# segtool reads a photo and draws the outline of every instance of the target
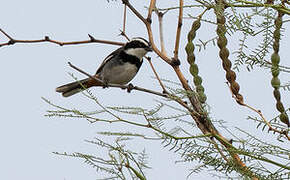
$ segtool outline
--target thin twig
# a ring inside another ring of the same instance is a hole
[[[153,33],[152,34],[151,23],[151,19],[146,19],[130,4],[128,0],[122,0],[123,3],[126,4],[129,9],[144,23],[147,29],[148,35],[149,40],[152,46],[152,48],[156,54],[160,57],[166,62],[169,64],[171,64],[171,58],[162,53],[161,52],[157,47],[154,42]],[[153,8],[155,4],[155,0],[151,0],[150,5],[148,12],[150,18],[150,13],[151,15],[154,8]],[[151,10],[151,14],[150,12]]]
[[[121,31],[120,35],[123,36],[128,40],[126,41],[130,41],[130,39],[126,34],[126,22],[127,12],[127,8],[126,4],[124,4],[124,8],[123,19],[123,29]]]
[[[131,12],[132,10],[134,14],[144,23],[146,23],[147,20],[131,5],[128,0],[122,0],[123,3],[130,9],[131,9]]]
[[[127,9],[127,8],[126,4],[124,4],[124,8],[123,19],[123,33],[125,33],[126,25],[126,19],[127,11],[126,13]]]
[[[157,73],[151,61],[151,58],[149,57],[145,57],[148,61],[150,65],[152,70],[153,70],[153,72],[159,83],[162,89],[163,89],[163,93],[168,94],[168,93],[160,78]]]
[[[6,33],[4,30],[0,29],[0,32],[6,36],[9,40],[9,41],[4,43],[0,43],[0,48],[1,46],[5,46],[12,45],[18,43],[36,43],[47,42],[57,44],[61,46],[68,45],[89,44],[87,43],[98,43],[116,45],[121,46],[125,44],[121,42],[120,42],[104,40],[95,39],[92,35],[88,34],[89,38],[89,40],[78,41],[74,41],[64,42],[56,40],[50,39],[49,36],[45,36],[43,39],[31,40],[21,40],[15,39]]]
[[[108,87],[115,87],[123,89],[127,89],[130,93],[131,90],[134,90],[141,91],[153,94],[167,98],[169,97],[167,96],[169,95],[165,94],[151,90],[143,88],[136,86],[132,86],[132,84],[127,85],[111,84],[110,83],[105,85]],[[84,74],[90,78],[91,78],[97,81],[102,83],[103,85],[104,83],[102,81],[94,76],[93,76],[88,73],[87,73],[79,68],[75,66],[69,62],[68,61],[69,66],[83,74]]]
[[[272,126],[266,119],[262,113],[261,110],[256,109],[253,107],[243,102],[242,101],[242,105],[241,103],[240,105],[244,106],[257,113],[268,127],[269,127],[269,131],[277,132],[277,133],[285,135],[285,136],[290,142],[290,136],[289,136],[287,131],[285,130],[282,131],[272,127]],[[238,100],[234,94],[233,93],[228,82],[227,83],[227,84],[229,88],[233,98],[237,101],[238,101]]]
[[[150,24],[151,22],[152,13],[156,6],[156,0],[151,0],[150,3],[149,10],[148,8],[147,22],[148,20]]]
[[[181,30],[183,17],[183,0],[180,0],[179,3],[180,8],[179,9],[178,23],[177,27],[176,36],[175,44],[174,53],[174,59],[177,60],[178,58],[178,53],[180,41]]]
[[[159,11],[157,10],[159,9],[155,9],[155,11],[158,17],[159,25],[159,31],[160,41],[161,49],[161,53],[167,55],[167,53],[165,47],[164,39],[163,30],[163,18],[164,14],[168,11],[166,11],[163,13]]]

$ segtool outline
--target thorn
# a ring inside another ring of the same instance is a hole
[[[125,34],[123,30],[119,29],[120,33],[118,36],[125,36]]]
[[[89,37],[91,41],[95,41],[95,39],[92,35],[88,34]]]
[[[48,41],[50,40],[49,36],[45,36],[45,40]]]

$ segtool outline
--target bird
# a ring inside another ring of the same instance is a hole
[[[96,86],[101,86],[106,87],[107,84],[115,84],[124,85],[128,83],[135,77],[141,66],[143,62],[143,58],[147,53],[152,51],[152,47],[150,43],[145,39],[141,37],[135,37],[121,47],[117,49],[107,56],[103,61],[95,73],[94,77],[100,79],[100,81],[96,81],[95,79],[91,78],[86,78],[76,82],[72,82],[58,87],[56,88],[56,92],[62,93],[63,97],[69,97],[77,93],[89,88]]]

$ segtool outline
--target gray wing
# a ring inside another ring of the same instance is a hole
[[[125,47],[121,47],[117,49],[110,54],[104,59],[102,63],[99,67],[96,73],[97,74],[102,70],[104,66],[108,61],[116,56],[118,56],[120,53],[124,48]]]

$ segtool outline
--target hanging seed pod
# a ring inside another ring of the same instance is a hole
[[[227,44],[227,39],[225,35],[226,33],[226,29],[225,22],[226,24],[226,19],[224,15],[224,11],[225,7],[224,2],[223,0],[216,0],[217,3],[215,8],[215,12],[217,20],[217,27],[216,32],[218,36],[218,38],[217,43],[220,50],[219,55],[222,61],[222,64],[223,68],[226,72],[226,78],[230,85],[231,90],[233,94],[236,98],[236,100],[240,105],[244,105],[243,102],[243,96],[239,93],[240,87],[238,83],[236,81],[236,74],[235,72],[231,70],[232,64],[230,60],[228,59],[229,55],[229,51],[226,46]]]
[[[290,126],[289,122],[289,118],[281,101],[281,95],[279,90],[280,86],[279,71],[279,67],[280,57],[278,53],[279,51],[280,39],[281,33],[280,35],[280,30],[282,26],[282,18],[283,14],[279,12],[277,18],[276,18],[274,23],[275,25],[275,30],[273,36],[274,37],[273,48],[274,51],[271,57],[272,66],[271,69],[272,75],[273,77],[271,81],[271,84],[274,89],[273,94],[276,101],[276,109],[281,113],[279,117],[280,117],[281,122],[285,123],[288,127]]]
[[[200,28],[201,24],[200,22],[200,18],[198,18],[198,19],[194,21],[189,32],[187,36],[188,40],[188,42],[185,48],[187,55],[187,60],[190,65],[190,69],[189,70],[191,74],[193,77],[193,81],[196,88],[196,91],[198,95],[198,98],[201,103],[205,103],[205,102],[207,98],[205,94],[204,93],[204,88],[202,85],[202,78],[198,75],[199,71],[197,64],[196,65],[195,60],[194,49],[195,49],[194,45],[192,41],[193,41],[196,35],[196,31]]]

